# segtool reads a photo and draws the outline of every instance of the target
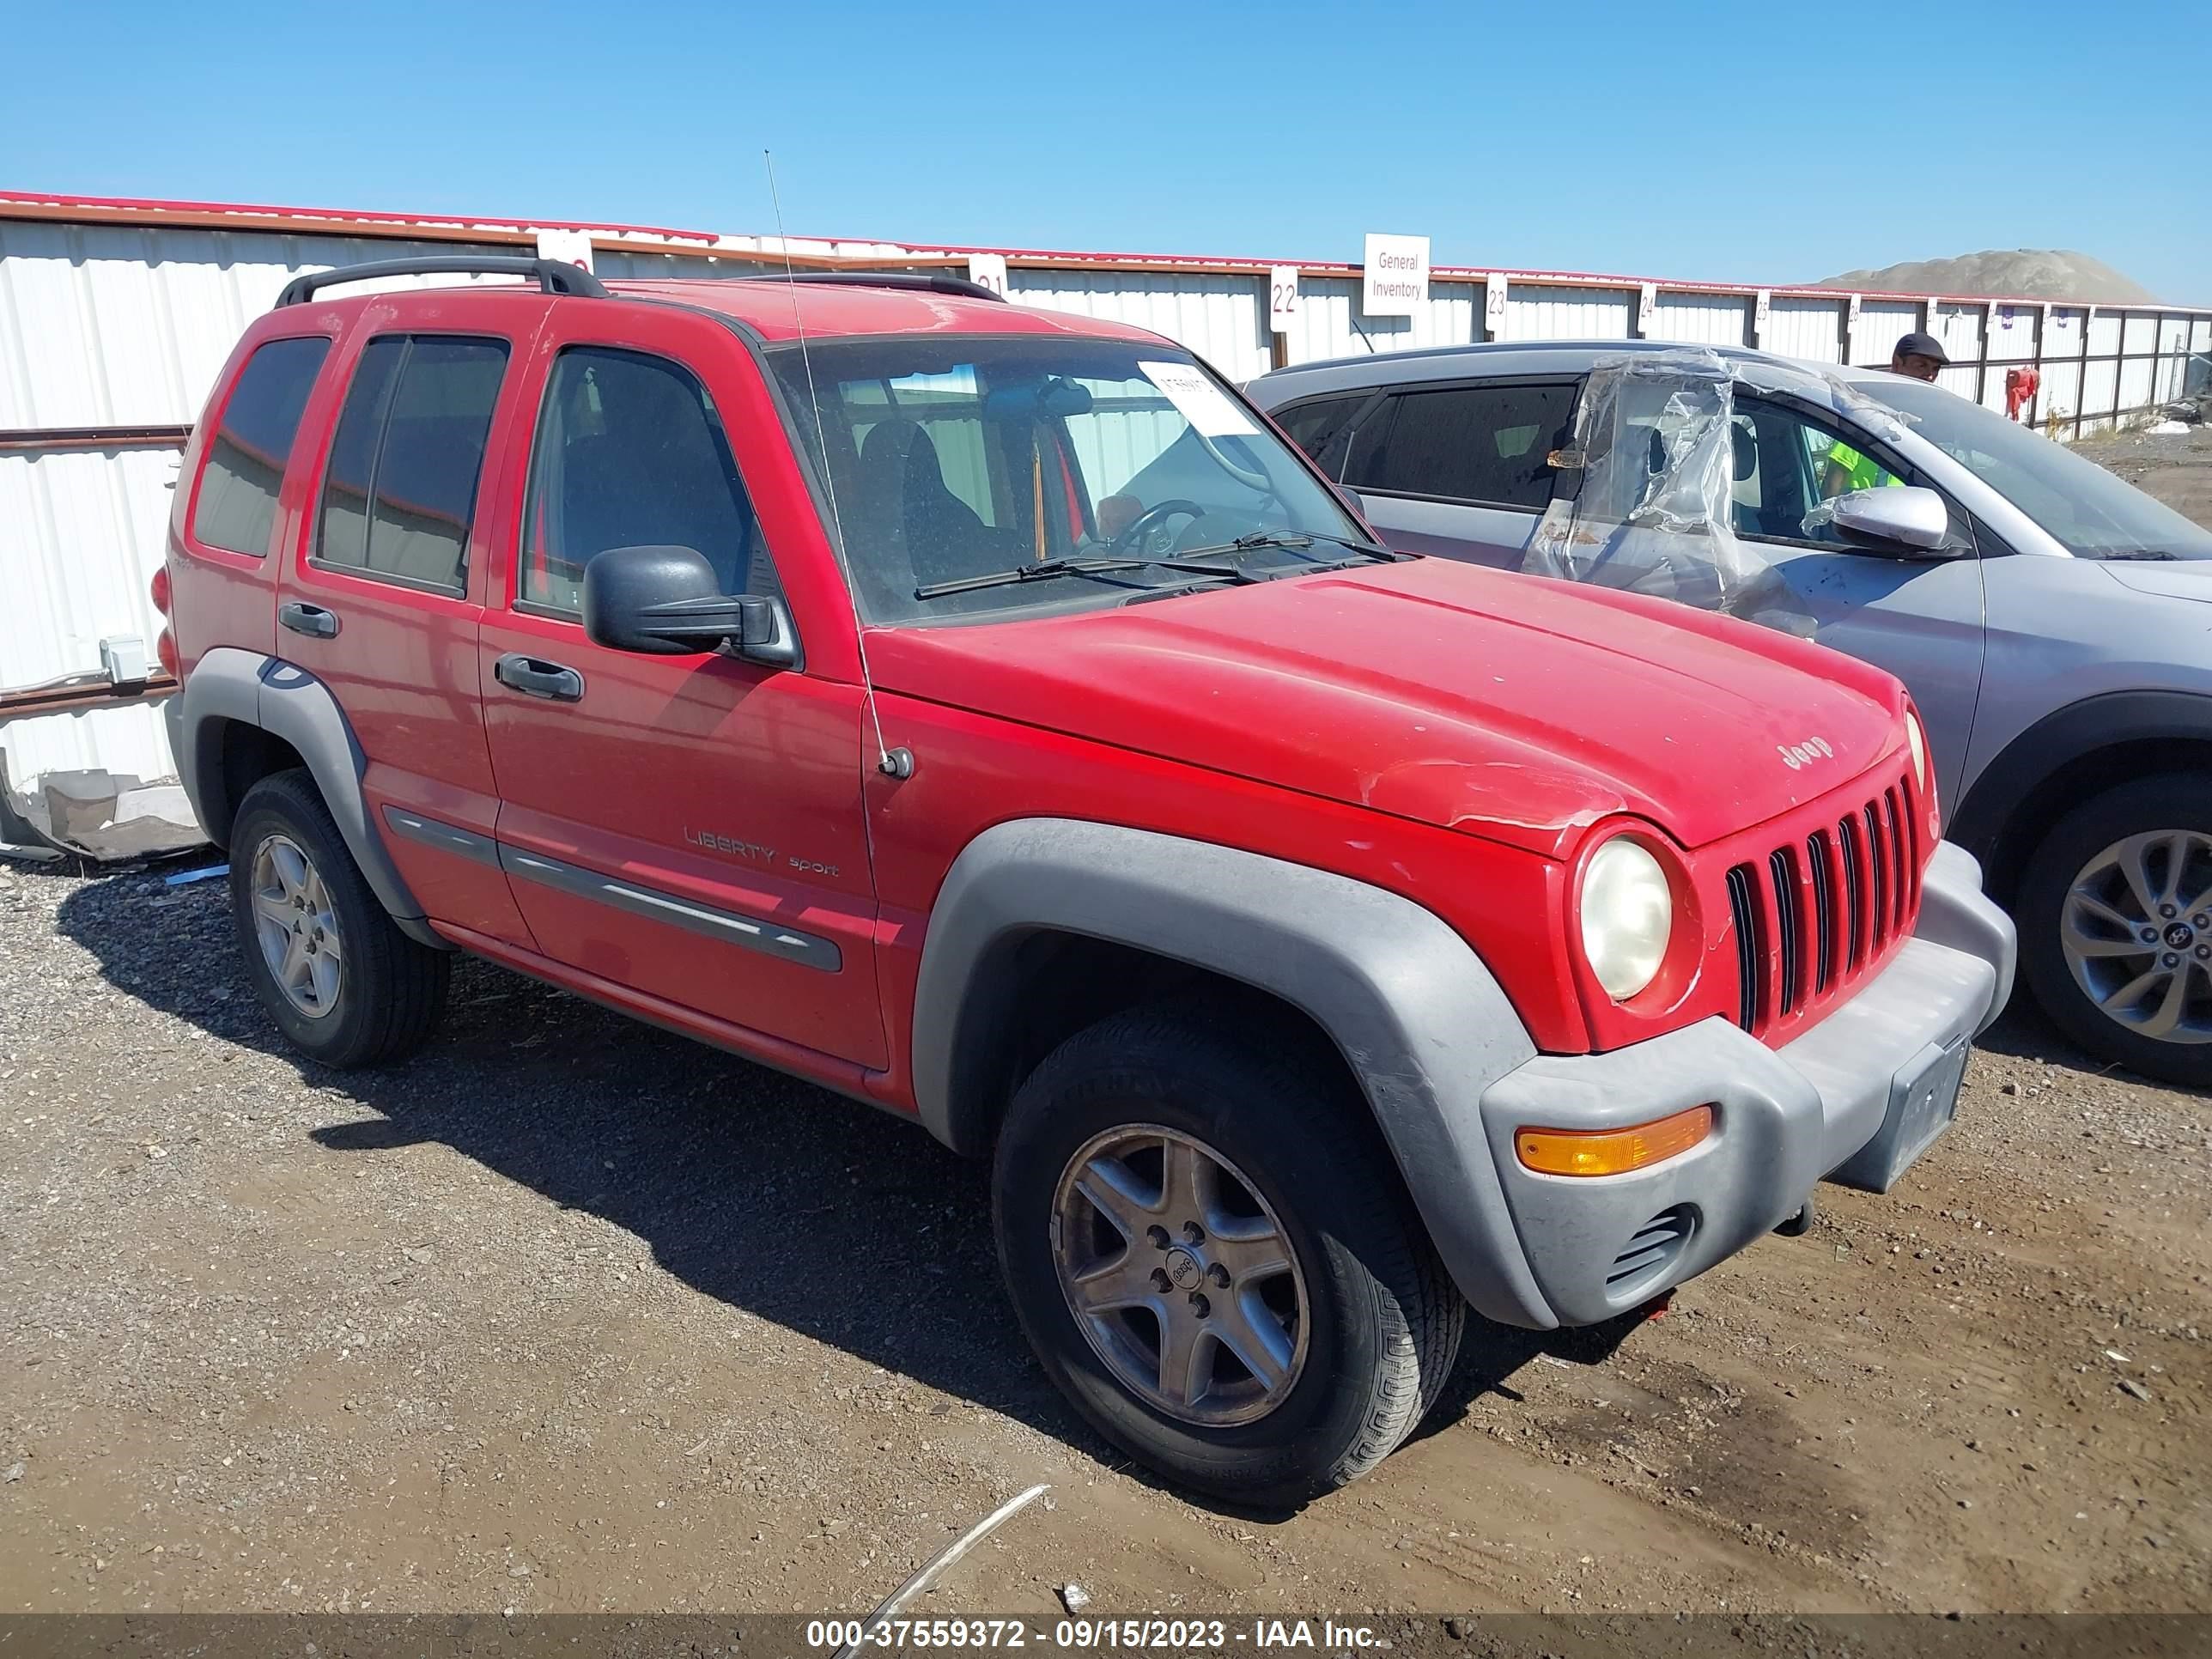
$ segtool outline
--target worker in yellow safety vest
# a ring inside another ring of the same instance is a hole
[[[1832,445],[1826,456],[1826,467],[1822,484],[1823,498],[1827,499],[1852,491],[1896,485],[1902,482],[1876,461],[1840,440]]]
[[[1852,491],[1896,485],[1904,482],[1871,459],[1840,440],[1832,446],[1826,455],[1821,487],[1824,500]],[[1928,383],[1936,382],[1940,370],[1949,362],[1941,343],[1929,333],[1913,331],[1900,337],[1893,349],[1889,371]]]

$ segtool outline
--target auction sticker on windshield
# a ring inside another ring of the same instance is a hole
[[[1257,436],[1260,431],[1250,418],[1194,364],[1141,361],[1137,366],[1202,436]]]

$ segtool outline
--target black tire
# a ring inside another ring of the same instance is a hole
[[[994,1223],[1002,1269],[1022,1327],[1053,1381],[1098,1431],[1174,1483],[1255,1509],[1289,1509],[1337,1488],[1373,1468],[1407,1437],[1446,1384],[1460,1341],[1466,1307],[1437,1257],[1363,1103],[1347,1086],[1316,1080],[1322,1068],[1296,1063],[1298,1047],[1239,1041],[1192,1013],[1155,1007],[1116,1015],[1069,1038],[1020,1087],[1001,1131],[994,1170]],[[1132,1124],[1154,1125],[1194,1138],[1231,1161],[1277,1220],[1307,1285],[1304,1359],[1279,1404],[1256,1420],[1217,1427],[1178,1420],[1125,1386],[1085,1334],[1062,1289],[1054,1250],[1055,1194],[1072,1158],[1097,1135]]]
[[[269,775],[252,786],[242,801],[230,838],[232,908],[246,972],[264,1007],[289,1042],[308,1058],[337,1070],[400,1060],[422,1045],[443,1012],[448,985],[451,954],[425,946],[400,932],[368,884],[307,772],[296,769]],[[302,1012],[284,991],[263,952],[255,920],[254,872],[261,850],[273,836],[283,837],[307,856],[321,882],[342,946],[336,994],[319,1016]]]
[[[2024,870],[2016,908],[2022,973],[2039,1005],[2059,1030],[2086,1050],[2150,1078],[2201,1090],[2212,1089],[2212,1042],[2186,1042],[2148,1036],[2103,1011],[2077,981],[2062,940],[2062,920],[2076,879],[2101,852],[2130,836],[2168,829],[2212,837],[2212,781],[2198,775],[2175,774],[2131,781],[2093,798],[2063,817],[2049,831]],[[2191,979],[2196,1019],[2212,1014],[2212,981],[2196,950],[2212,946],[2212,928],[2195,929],[2189,910],[2173,918],[2155,915],[2141,919],[2145,926],[2160,929],[2179,925],[2192,934],[2172,951]],[[2148,950],[2142,958],[2116,958],[2115,975],[2124,964],[2149,968],[2154,960]],[[2185,886],[2195,886],[2200,866],[2192,865]],[[2161,939],[2156,961],[2169,954]],[[2202,894],[2184,891],[2184,902]]]

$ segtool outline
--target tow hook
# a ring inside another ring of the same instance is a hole
[[[1670,1289],[1659,1294],[1634,1310],[1634,1316],[1641,1322],[1647,1322],[1657,1320],[1664,1316],[1670,1309],[1674,1291]]]
[[[1815,1208],[1813,1200],[1809,1196],[1796,1212],[1775,1226],[1772,1231],[1777,1235],[1791,1237],[1802,1237],[1812,1230],[1815,1220]]]

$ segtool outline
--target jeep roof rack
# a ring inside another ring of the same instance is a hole
[[[787,273],[761,272],[742,279],[746,281],[827,284],[926,290],[1009,304],[1006,295],[972,280],[944,272],[876,272],[851,270],[814,270]]]
[[[277,308],[307,302],[319,289],[337,284],[402,276],[436,274],[507,275],[534,277],[543,293],[605,299],[609,292],[592,273],[573,263],[522,256],[457,255],[419,257],[374,261],[301,275],[286,284],[276,302]]]

